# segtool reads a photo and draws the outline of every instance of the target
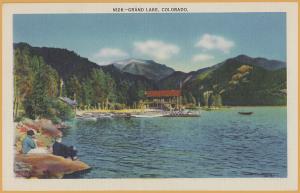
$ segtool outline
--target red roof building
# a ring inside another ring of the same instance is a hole
[[[159,97],[177,97],[181,96],[181,91],[179,90],[153,90],[149,91],[146,91],[145,93],[146,97],[154,98]]]

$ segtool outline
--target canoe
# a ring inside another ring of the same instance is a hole
[[[168,115],[164,115],[163,117],[200,117],[200,114],[166,114]]]
[[[254,113],[252,112],[238,112],[239,114],[244,115],[250,115]]]

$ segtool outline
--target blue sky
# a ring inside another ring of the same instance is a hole
[[[177,70],[186,71],[196,70],[205,67],[210,66],[231,57],[234,57],[240,54],[245,54],[254,57],[265,57],[271,59],[286,61],[286,18],[285,13],[185,13],[183,14],[26,14],[14,15],[14,42],[26,42],[34,46],[39,46],[65,48],[73,51],[86,58],[101,65],[104,65],[112,61],[116,61],[130,58],[147,59],[151,59],[169,66]]]

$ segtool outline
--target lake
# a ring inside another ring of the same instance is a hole
[[[103,118],[96,121],[90,120],[72,120],[72,127],[65,132],[63,139],[63,143],[76,146],[78,150],[78,157],[92,167],[91,171],[80,174],[69,176],[71,178],[229,178],[240,177],[244,178],[269,177],[287,177],[287,107],[235,107],[213,111],[201,111],[201,117],[166,117],[121,119],[123,118]],[[253,111],[253,115],[239,115],[238,111]]]

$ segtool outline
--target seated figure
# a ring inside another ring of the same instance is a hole
[[[68,146],[62,143],[61,142],[61,138],[57,138],[59,139],[56,139],[52,147],[53,153],[54,155],[61,156],[65,158],[71,158],[72,160],[76,160],[77,158],[77,152],[76,148],[75,148],[72,146]]]
[[[27,135],[24,139],[22,143],[22,152],[23,154],[27,154],[30,150],[35,149],[37,146],[35,140],[34,142],[35,134],[33,130],[29,130],[27,131]]]

